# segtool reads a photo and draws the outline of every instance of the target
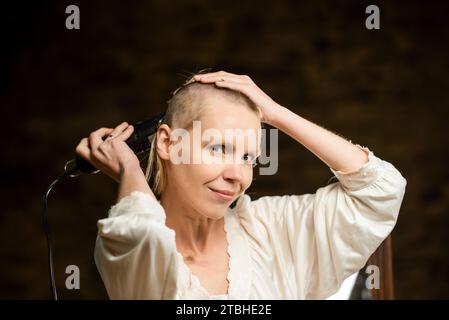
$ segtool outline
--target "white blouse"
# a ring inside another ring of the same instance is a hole
[[[229,271],[227,277],[229,284],[227,295],[210,296],[199,280],[191,271],[176,248],[175,231],[165,225],[165,212],[160,203],[145,193],[136,191],[123,198],[109,210],[108,217],[98,221],[98,235],[95,248],[95,261],[110,299],[323,299],[337,292],[345,278],[363,268],[368,259],[395,226],[407,183],[398,170],[391,164],[377,157],[367,148],[356,145],[368,153],[368,162],[356,171],[349,173],[344,173],[330,169],[339,180],[318,189],[314,194],[271,196],[265,196],[253,201],[246,193],[240,197],[233,209],[229,208],[223,218],[228,243]]]

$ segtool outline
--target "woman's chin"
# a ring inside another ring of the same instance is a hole
[[[226,213],[228,207],[220,205],[222,206],[211,206],[204,211],[203,215],[208,218],[214,220],[218,220],[224,217]],[[215,211],[214,209],[215,207]]]

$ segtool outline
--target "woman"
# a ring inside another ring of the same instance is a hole
[[[110,208],[108,217],[98,221],[98,233],[94,259],[111,299],[323,299],[336,292],[345,278],[361,269],[374,251],[390,233],[395,225],[407,182],[393,165],[376,157],[368,148],[356,145],[312,123],[273,101],[249,77],[221,71],[195,75],[176,91],[168,102],[165,121],[154,136],[146,175],[142,170],[138,159],[124,142],[133,132],[133,127],[124,122],[115,128],[101,128],[82,140],[76,152],[119,183],[118,202]],[[261,122],[270,124],[292,137],[323,161],[339,181],[319,188],[314,194],[267,196],[254,200],[244,193],[251,184],[255,159],[259,154]],[[257,144],[243,143],[244,147],[236,147],[235,139],[212,139],[195,143],[193,120],[200,120],[201,132],[212,128],[221,133],[228,129],[249,129],[256,133]],[[173,138],[175,129],[184,129],[183,138],[189,148],[177,149],[180,142]],[[190,162],[174,162],[180,151]],[[203,160],[195,164],[192,159],[199,154]],[[229,160],[210,163],[204,160]],[[150,190],[148,180],[154,181]],[[236,200],[235,208],[229,207]]]

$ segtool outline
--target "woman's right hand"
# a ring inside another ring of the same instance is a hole
[[[88,161],[95,167],[116,181],[120,183],[121,173],[128,168],[136,168],[141,166],[138,158],[125,142],[131,135],[135,129],[125,121],[115,128],[101,128],[91,133],[88,138],[83,138],[76,148],[76,154]],[[104,140],[102,139],[108,137]]]

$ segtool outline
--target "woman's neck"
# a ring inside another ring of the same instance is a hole
[[[216,220],[205,217],[205,216],[189,207],[182,204],[180,202],[168,201],[167,197],[161,196],[161,204],[163,207],[166,214],[166,225],[175,231],[176,235],[176,244],[179,251],[192,255],[201,255],[213,248],[215,240],[220,233],[220,231],[224,231],[224,220],[223,218]]]

